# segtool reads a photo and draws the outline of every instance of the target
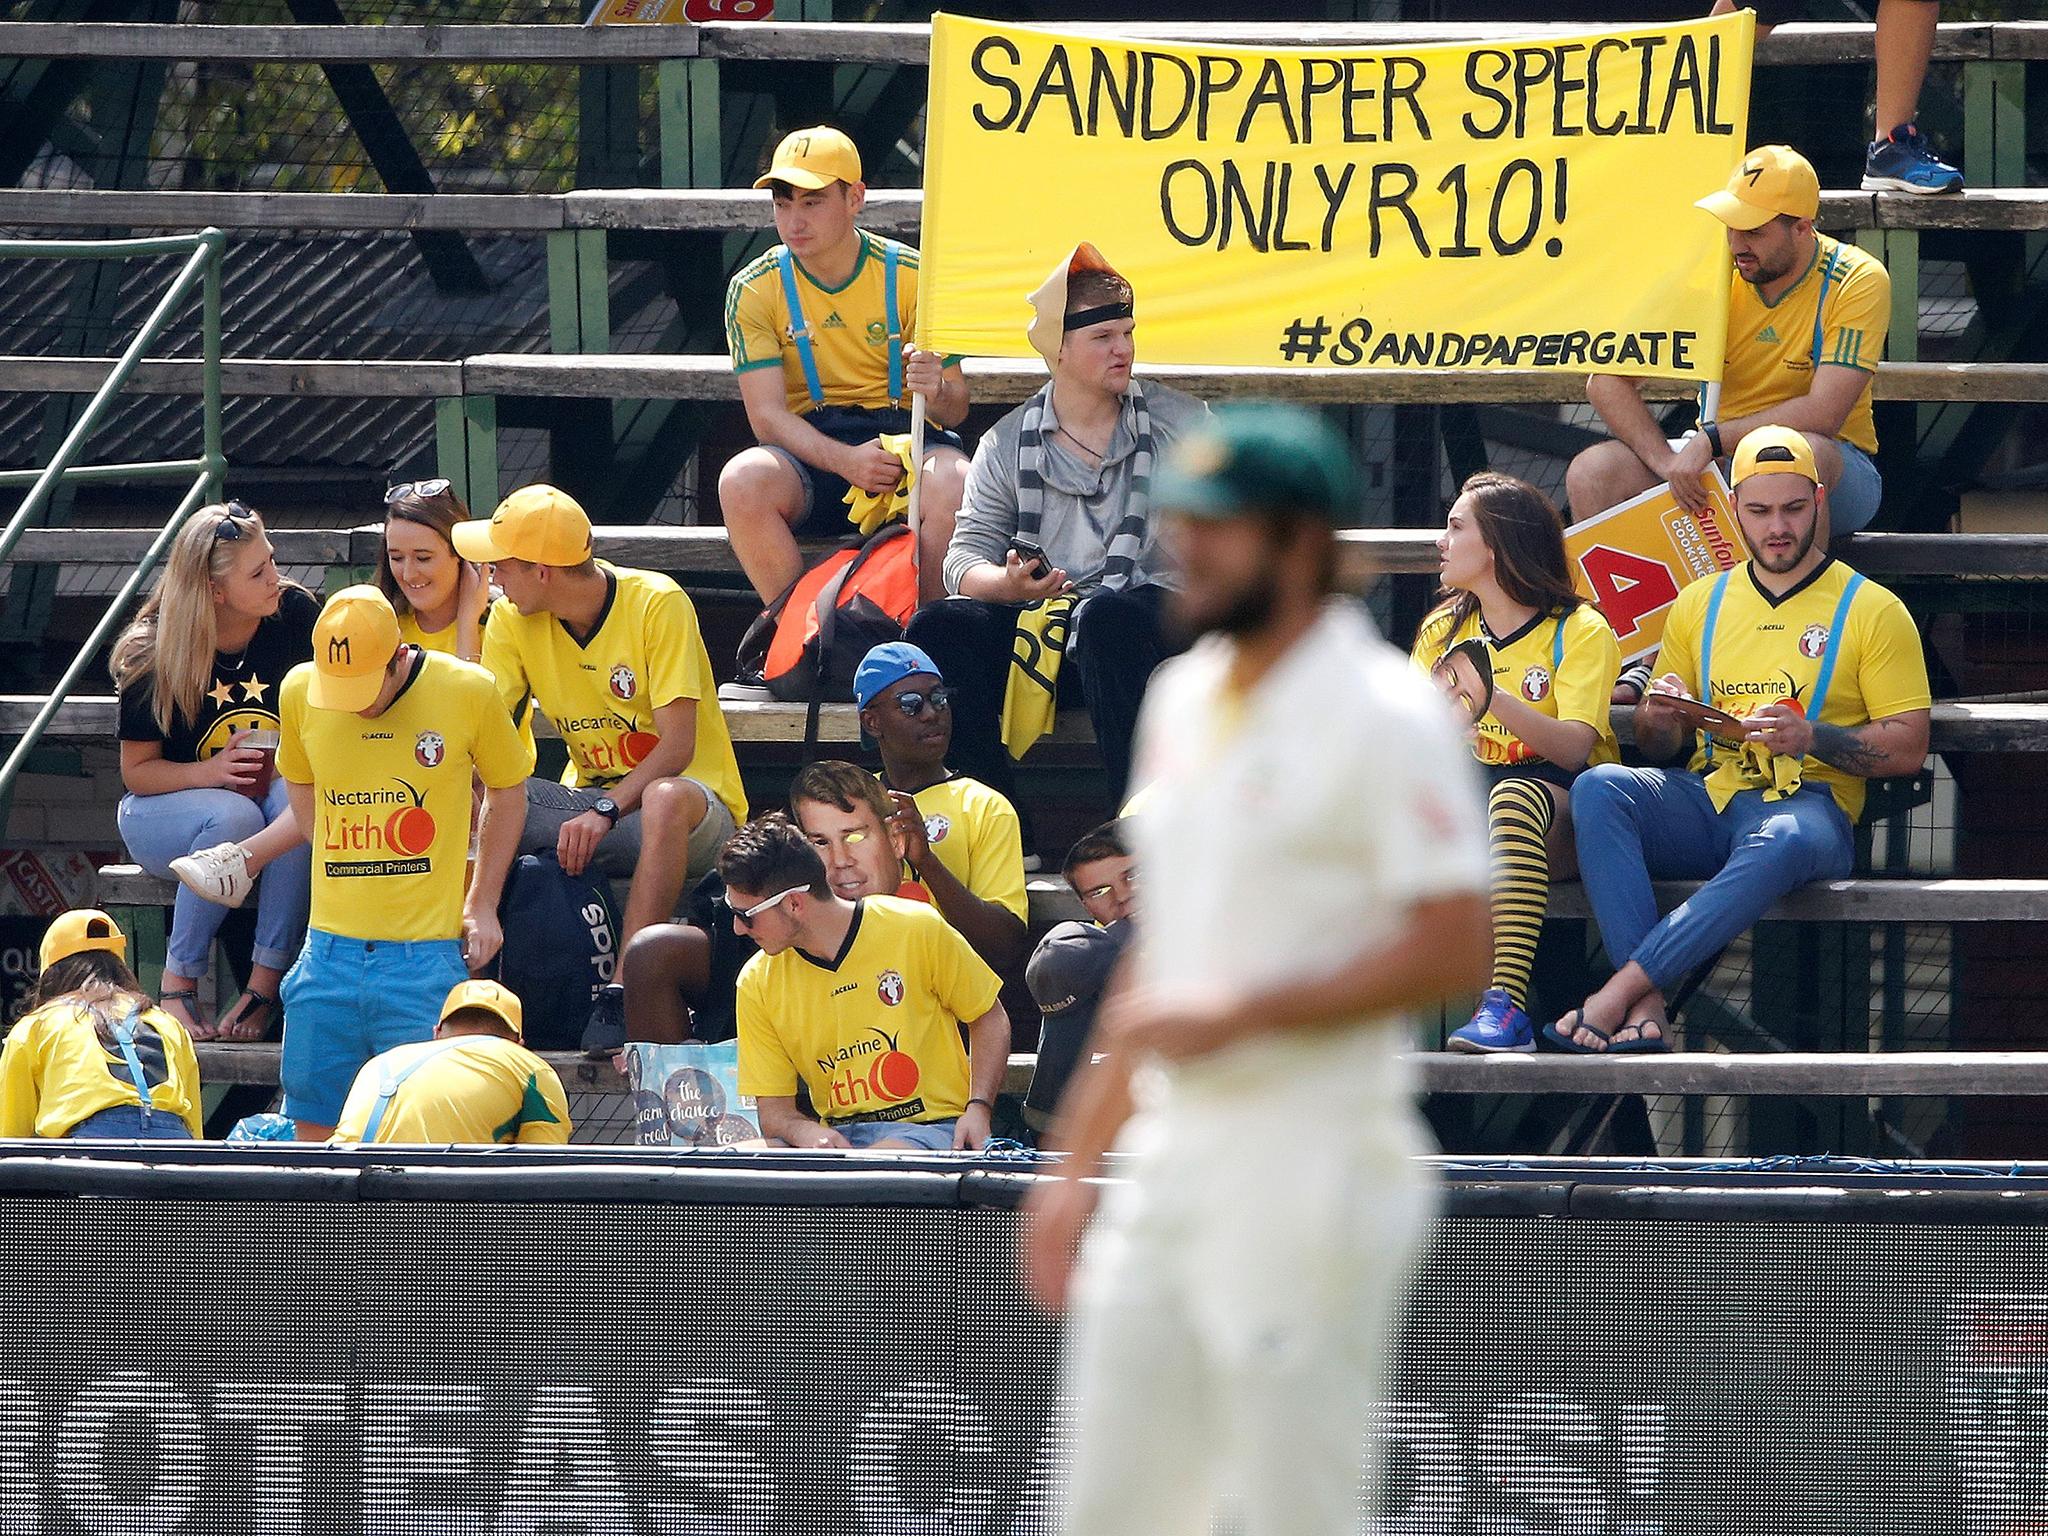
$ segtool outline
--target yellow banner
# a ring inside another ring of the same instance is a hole
[[[1665,484],[1567,528],[1564,542],[1576,589],[1597,604],[1617,634],[1625,663],[1657,650],[1670,606],[1686,584],[1744,562],[1750,555],[1733,509],[1731,491],[1716,464],[1707,474],[1708,506],[1696,514],[1682,507]]]
[[[1754,17],[1747,10],[1708,20],[1577,37],[1389,49],[1263,50],[1104,38],[934,16],[917,344],[972,356],[1028,357],[1026,297],[1078,241],[1092,241],[1136,288],[1141,356],[1157,363],[1438,368],[1552,368],[1713,379],[1720,374],[1730,269],[1722,225],[1691,203],[1724,184],[1745,151]]]

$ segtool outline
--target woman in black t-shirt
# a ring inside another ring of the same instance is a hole
[[[160,582],[114,647],[111,670],[120,695],[119,734],[124,795],[118,825],[132,859],[157,876],[180,878],[160,998],[196,1039],[265,1039],[279,1023],[277,987],[302,938],[309,904],[310,850],[290,811],[284,782],[274,776],[278,697],[286,672],[312,655],[312,632],[320,604],[304,587],[280,579],[262,521],[253,511],[233,501],[199,510],[179,533]],[[217,1027],[200,1007],[196,990],[226,911],[246,899],[261,871],[250,987]]]

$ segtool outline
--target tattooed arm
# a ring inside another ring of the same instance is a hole
[[[1765,707],[1747,720],[1750,739],[1759,741],[1775,753],[1811,756],[1843,772],[1867,779],[1916,773],[1928,757],[1930,710],[1914,710],[1851,727],[1808,720],[1802,713],[1779,702]]]

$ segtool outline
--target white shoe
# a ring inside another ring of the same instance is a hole
[[[717,690],[717,697],[724,702],[774,702],[775,696],[766,686],[734,680],[720,684]]]
[[[199,850],[170,862],[171,870],[186,888],[207,901],[230,908],[239,908],[253,889],[254,877],[248,872],[246,856],[240,844],[230,842]]]

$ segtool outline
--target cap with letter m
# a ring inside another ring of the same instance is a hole
[[[385,593],[369,584],[346,587],[327,601],[316,624],[313,639],[313,673],[307,689],[307,701],[318,708],[354,712],[370,707],[380,691],[385,672],[401,641],[396,615]]]
[[[1725,188],[1697,200],[1695,206],[1706,210],[1730,228],[1743,231],[1756,230],[1780,215],[1813,220],[1819,213],[1819,181],[1813,166],[1800,153],[1785,145],[1765,145],[1751,151],[1732,174]]]
[[[1743,437],[1732,458],[1730,486],[1738,485],[1756,475],[1783,473],[1796,474],[1818,486],[1821,482],[1811,445],[1803,433],[1791,427],[1768,425],[1754,429]]]
[[[805,190],[819,190],[835,182],[854,184],[862,182],[862,163],[857,149],[845,132],[823,125],[794,131],[783,138],[775,150],[769,169],[754,181],[754,189],[767,189],[777,182]]]
[[[451,531],[451,541],[462,558],[482,563],[515,560],[555,567],[579,566],[592,555],[591,523],[582,506],[569,494],[548,484],[533,484],[515,491],[501,502],[490,517],[456,524]]]
[[[517,1038],[523,1038],[523,1011],[520,998],[508,988],[497,982],[485,979],[472,979],[457,984],[446,997],[438,1018],[444,1022],[465,1009],[479,1009],[491,1014]]]

